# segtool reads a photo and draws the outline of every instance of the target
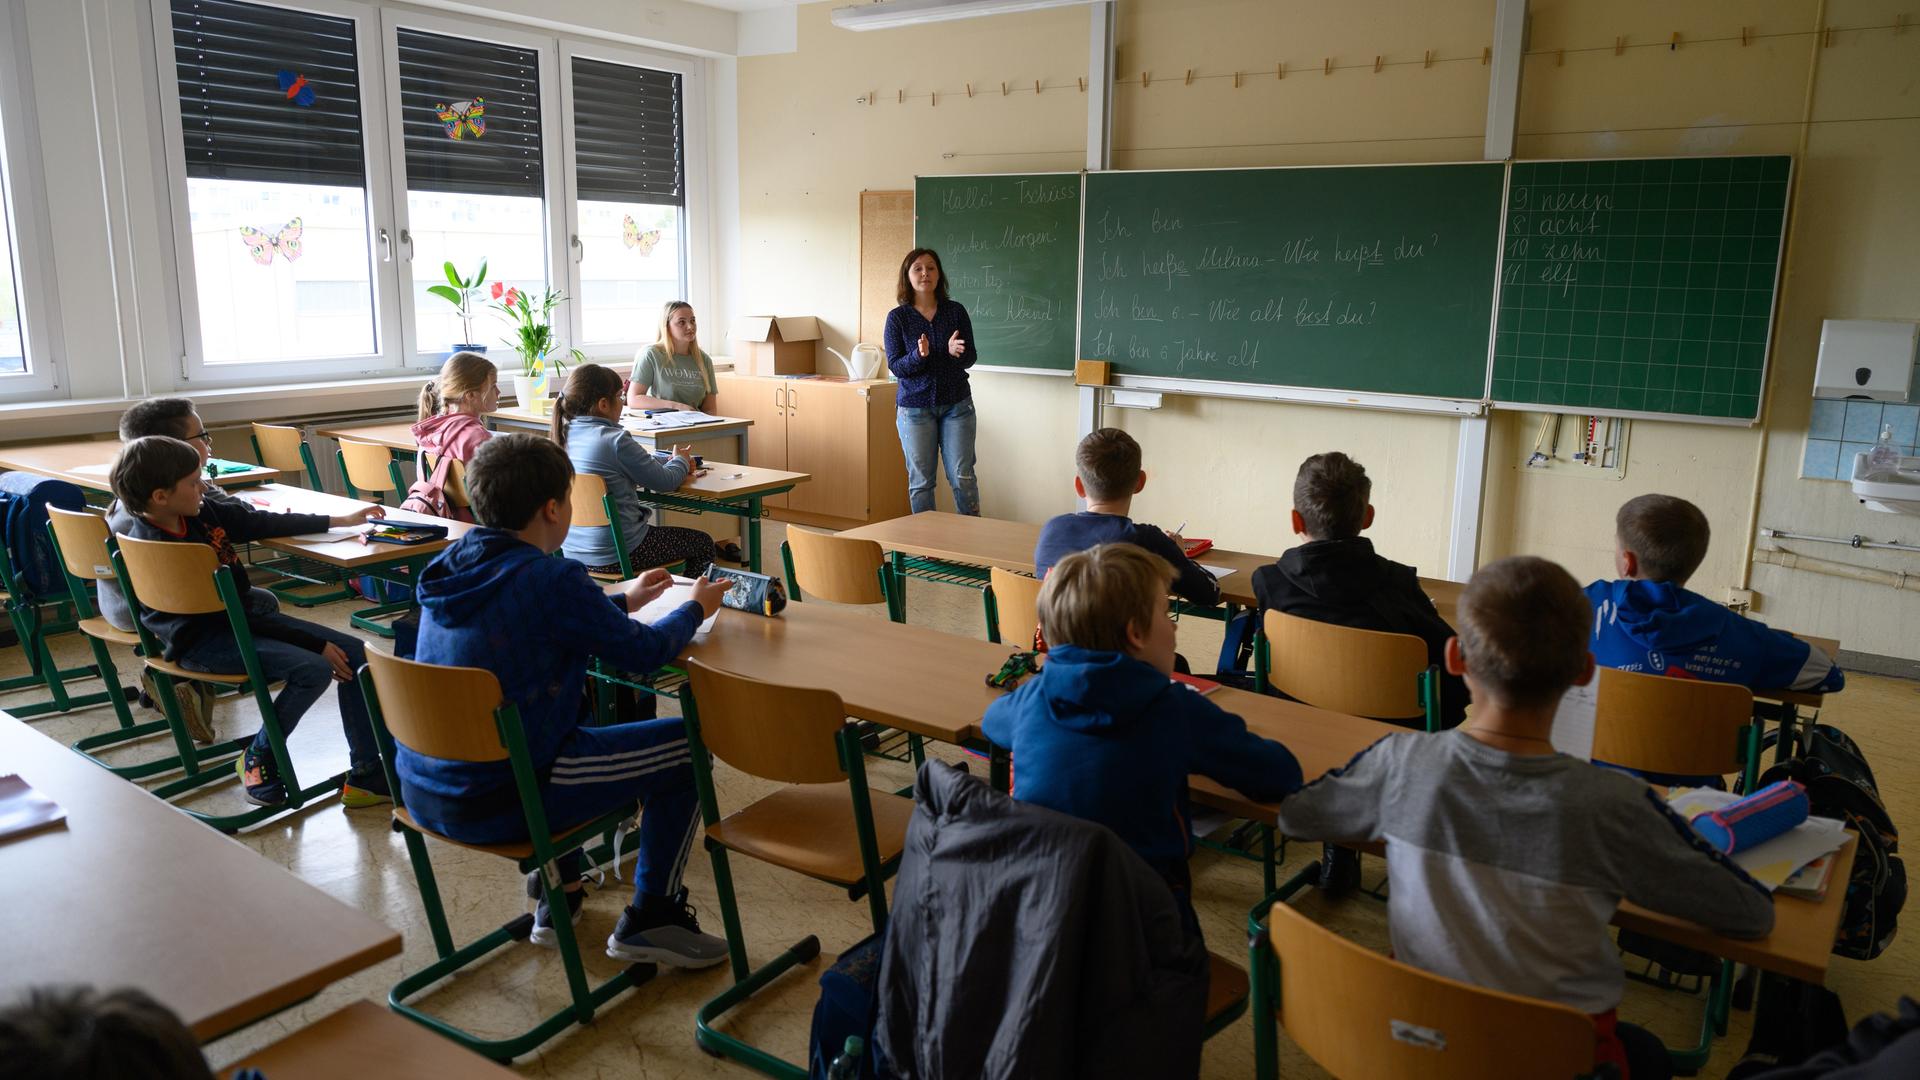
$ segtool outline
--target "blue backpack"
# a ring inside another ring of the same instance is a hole
[[[55,600],[67,595],[66,581],[49,532],[47,506],[83,512],[87,507],[82,489],[69,482],[17,471],[0,474],[0,534],[17,583],[25,594],[20,600]]]

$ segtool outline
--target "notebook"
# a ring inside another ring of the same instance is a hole
[[[35,790],[17,774],[0,775],[0,842],[5,842],[43,830],[64,821],[66,811],[51,799]]]

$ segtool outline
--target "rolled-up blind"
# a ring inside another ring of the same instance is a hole
[[[364,160],[355,30],[352,20],[229,0],[172,0],[171,11],[187,175],[191,177],[352,186],[364,185]]]
[[[576,173],[579,198],[683,206],[685,202],[683,135],[682,78],[679,74],[576,57],[572,61]]]
[[[530,49],[404,29],[398,31],[400,103],[409,189],[477,194],[543,196],[538,54]]]

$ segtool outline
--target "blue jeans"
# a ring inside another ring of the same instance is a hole
[[[896,410],[896,425],[904,452],[909,484],[910,510],[913,514],[934,510],[936,458],[944,458],[947,478],[959,513],[975,517],[980,514],[975,462],[976,413],[970,399],[947,405],[928,408],[901,407]]]
[[[365,663],[365,644],[355,636],[280,613],[255,610],[265,605],[248,602],[249,623],[263,674],[270,680],[285,680],[274,705],[283,735],[290,738],[301,717],[330,685],[336,688],[342,725],[348,744],[351,769],[357,774],[379,773],[380,763],[365,701],[356,681],[336,682],[332,665],[319,653],[269,636],[277,627],[287,627],[334,643],[345,653],[350,667],[357,672]],[[211,673],[243,673],[245,669],[236,638],[225,631],[201,639],[177,658],[188,669]],[[264,724],[252,745],[262,755],[270,750]]]

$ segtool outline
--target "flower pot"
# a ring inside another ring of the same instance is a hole
[[[537,380],[524,374],[514,374],[513,379],[514,392],[517,401],[522,407],[540,409],[545,407],[547,395],[535,393],[534,385]],[[547,380],[550,390],[554,384],[550,376]]]
[[[479,344],[455,344],[442,360],[449,359],[458,352],[471,352],[484,356],[487,351],[487,346]]]

